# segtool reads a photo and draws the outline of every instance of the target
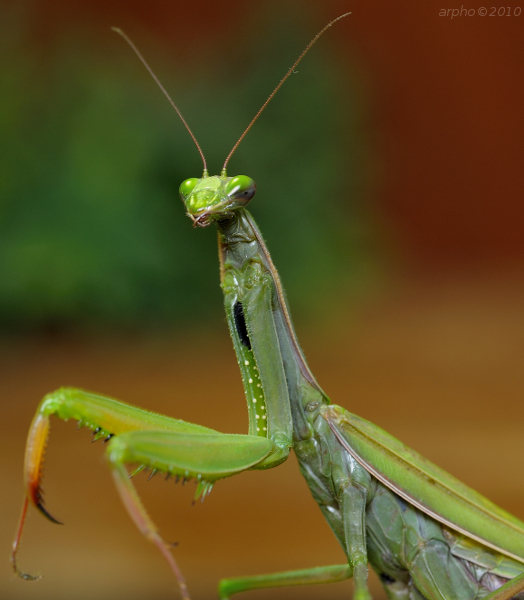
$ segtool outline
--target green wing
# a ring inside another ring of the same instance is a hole
[[[377,426],[335,405],[323,407],[322,414],[345,449],[369,472],[390,489],[429,516],[457,531],[524,564],[524,523],[499,507],[414,451]]]

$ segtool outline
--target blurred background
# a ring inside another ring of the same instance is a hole
[[[395,3],[364,0],[311,2],[171,1],[3,1],[0,5],[0,397],[2,404],[0,526],[0,598],[11,600],[113,598],[177,598],[173,579],[157,551],[140,537],[119,503],[100,445],[72,425],[54,421],[46,466],[45,490],[48,510],[67,525],[58,528],[31,512],[19,556],[21,568],[46,575],[37,584],[18,580],[9,567],[8,556],[23,496],[22,465],[26,433],[40,397],[61,385],[82,387],[226,432],[244,433],[248,427],[245,401],[222,310],[214,230],[193,230],[177,196],[181,180],[201,174],[199,155],[176,115],[138,60],[111,26],[121,26],[137,44],[193,128],[213,172],[218,172],[231,146],[306,44],[325,23],[347,10],[354,13],[327,32],[274,99],[231,160],[228,172],[252,175],[259,188],[250,208],[264,235],[284,282],[301,342],[318,381],[335,402],[375,422],[524,520],[524,488],[522,446],[524,355],[523,59],[522,17],[514,7],[488,7],[488,16],[440,16],[441,11],[461,6],[406,0]],[[291,458],[275,471],[246,473],[219,484],[203,505],[190,506],[194,487],[137,478],[140,493],[166,539],[180,542],[175,553],[195,598],[214,598],[219,578],[343,562],[344,557]],[[322,588],[253,592],[245,598],[349,598],[351,583]],[[374,578],[375,598],[384,598]]]

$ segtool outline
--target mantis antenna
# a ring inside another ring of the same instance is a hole
[[[329,28],[338,21],[352,13],[347,12],[329,22],[323,29],[319,31],[302,52],[272,92],[251,121],[231,150],[227,156],[223,166],[221,176],[226,176],[227,165],[231,157],[248,132],[280,88],[283,84],[294,71],[297,66],[311,48],[324,33]],[[204,168],[203,177],[208,177],[207,165],[205,157],[196,138],[180,111],[163,86],[142,55],[128,36],[120,28],[112,27],[112,30],[122,36],[132,49],[146,68],[168,100],[179,116],[195,144],[202,159]]]
[[[120,28],[112,27],[112,30],[122,36],[132,49],[146,68],[168,100],[177,113],[194,142],[203,161],[203,171],[204,169],[203,177],[207,177],[208,175],[206,160],[202,150],[196,138],[180,111],[167,92],[140,52],[131,40]]]
[[[329,22],[323,29],[319,31],[306,47],[278,84],[261,107],[235,144],[225,160],[222,170],[222,175],[226,174],[227,165],[231,157],[247,133],[283,84],[294,71],[297,66],[310,49],[323,34],[325,31],[338,21],[351,14],[351,12],[347,12]]]

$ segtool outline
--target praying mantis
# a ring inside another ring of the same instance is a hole
[[[38,407],[28,434],[24,472],[26,495],[11,558],[14,569],[24,579],[35,579],[18,568],[16,556],[29,503],[53,522],[58,522],[43,505],[41,483],[51,415],[63,420],[72,419],[93,430],[96,438],[107,440],[107,458],[122,502],[137,527],[159,550],[173,572],[184,600],[190,599],[189,589],[172,553],[172,546],[163,540],[137,493],[130,476],[146,469],[197,482],[195,500],[208,496],[215,482],[244,471],[274,468],[286,460],[292,448],[313,496],[347,556],[346,564],[220,581],[219,594],[223,600],[246,590],[341,581],[353,577],[355,600],[370,600],[366,574],[369,563],[378,574],[389,598],[397,600],[509,599],[524,591],[524,524],[410,449],[378,427],[331,403],[309,368],[294,331],[281,281],[258,227],[246,206],[257,190],[254,181],[245,175],[228,176],[227,167],[232,155],[274,95],[319,37],[347,13],[330,22],[314,37],[265,102],[227,156],[219,176],[210,176],[202,150],[182,115],[151,72],[181,118],[203,160],[203,177],[186,179],[179,188],[186,212],[196,229],[217,225],[221,282],[227,319],[246,394],[249,417],[248,435],[226,434],[195,424],[152,413],[100,395],[77,389],[62,388],[45,396]],[[127,36],[120,32],[150,70]]]

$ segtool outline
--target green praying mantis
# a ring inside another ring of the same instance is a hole
[[[335,582],[353,578],[355,600],[370,600],[367,580],[369,563],[378,574],[389,598],[396,600],[456,600],[524,598],[524,524],[373,424],[331,403],[311,372],[296,338],[280,278],[256,223],[245,207],[257,191],[253,179],[243,175],[229,177],[226,170],[229,160],[262,111],[318,38],[347,13],[330,22],[315,36],[270,95],[227,156],[219,176],[209,176],[203,152],[184,119],[129,38],[118,30],[144,63],[181,118],[203,160],[203,177],[186,179],[180,186],[180,195],[194,227],[217,225],[221,281],[228,324],[241,373],[249,414],[249,434],[243,435],[224,434],[205,427],[160,415],[103,396],[76,389],[62,388],[44,397],[37,410],[28,435],[24,469],[26,496],[12,554],[13,568],[24,579],[37,579],[19,570],[16,556],[29,503],[53,522],[59,522],[47,511],[42,499],[41,480],[51,415],[63,420],[73,419],[107,441],[107,457],[119,494],[132,520],[147,539],[154,543],[169,564],[184,600],[190,599],[188,587],[172,553],[172,546],[163,540],[137,494],[131,476],[145,469],[197,482],[195,499],[207,497],[216,481],[244,471],[274,468],[286,460],[292,448],[313,496],[347,556],[346,564],[220,581],[219,593],[222,600],[247,590],[285,586]]]

